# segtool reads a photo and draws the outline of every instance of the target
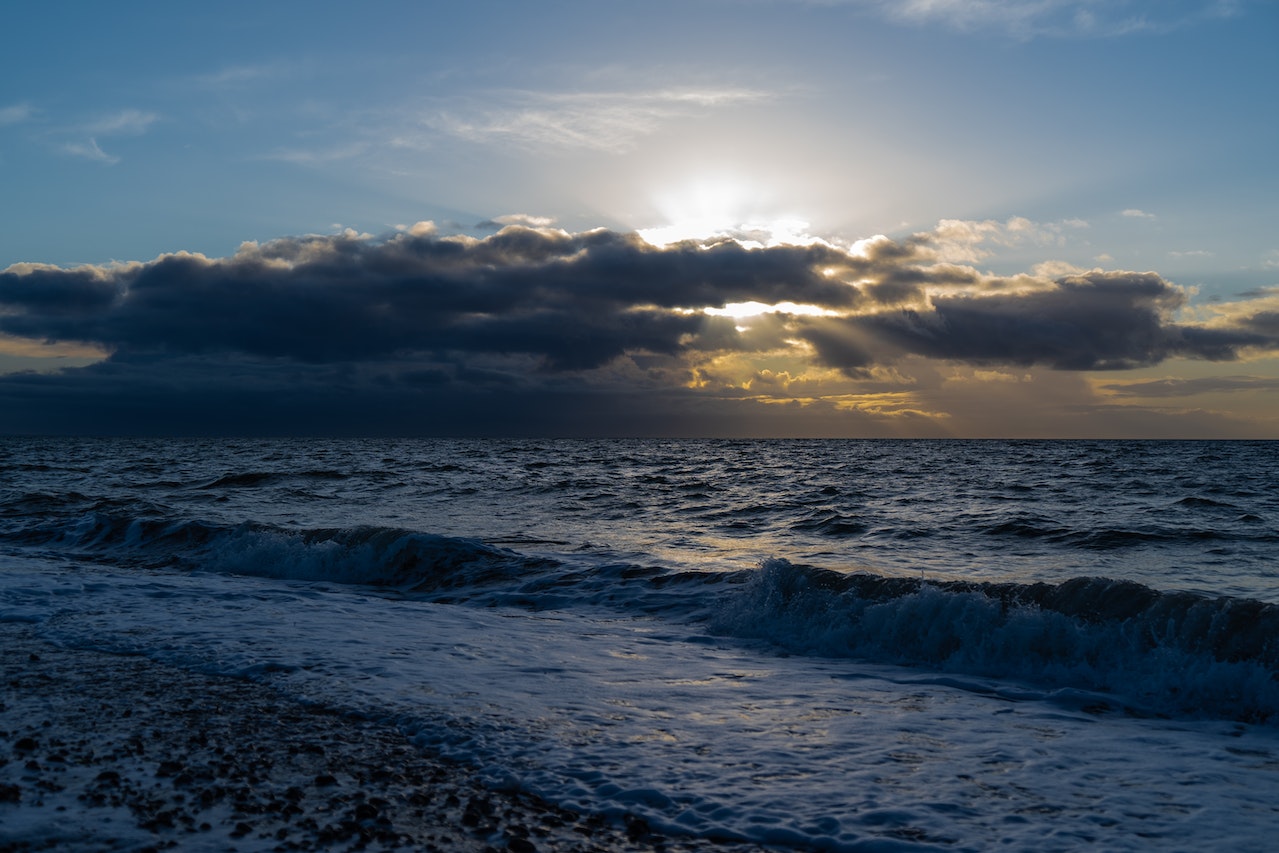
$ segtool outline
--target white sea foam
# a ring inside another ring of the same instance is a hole
[[[1263,849],[1275,813],[1269,795],[1279,778],[1279,734],[1274,729],[1216,722],[1162,721],[1127,717],[1103,696],[1075,690],[1040,690],[992,679],[948,677],[888,666],[778,655],[661,620],[584,611],[546,613],[389,600],[355,589],[208,574],[166,575],[9,563],[0,602],[0,618],[37,621],[45,637],[59,643],[148,656],[184,666],[260,679],[294,696],[394,717],[424,745],[479,766],[495,785],[517,785],[581,809],[642,813],[657,827],[701,835],[852,850],[874,841],[965,849],[1206,849]]]
[[[673,572],[625,564],[564,563],[466,539],[377,527],[294,529],[259,524],[217,525],[91,512],[61,532],[45,529],[37,538],[55,538],[62,548],[127,566],[161,566],[282,579],[371,586],[403,596],[545,610],[604,606],[621,614],[652,613],[669,620],[706,623],[719,635],[765,640],[789,653],[923,666],[946,673],[1016,679],[1040,686],[1107,691],[1119,702],[1153,715],[1204,716],[1279,724],[1279,651],[1272,639],[1279,631],[1279,606],[1253,601],[1159,592],[1134,582],[1084,577],[1057,584],[946,582],[814,569],[773,558],[752,572],[720,573]]]

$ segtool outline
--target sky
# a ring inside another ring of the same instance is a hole
[[[1279,4],[1268,0],[700,0],[493,2],[76,2],[65,0],[8,9],[0,68],[0,433],[549,436],[1279,438],[1279,21]]]

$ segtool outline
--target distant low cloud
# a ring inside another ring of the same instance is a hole
[[[205,387],[241,400],[252,391],[266,399],[321,400],[414,401],[414,406],[491,413],[504,400],[611,399],[623,425],[651,400],[695,408],[714,398],[795,404],[877,414],[925,411],[916,398],[885,403],[894,387],[919,392],[924,364],[962,366],[978,378],[1003,369],[1078,372],[1151,366],[1173,357],[1227,362],[1279,348],[1279,317],[1270,298],[1214,306],[1187,320],[1187,292],[1153,272],[1090,270],[996,276],[947,259],[945,249],[956,240],[954,223],[900,241],[881,236],[843,247],[824,243],[750,247],[729,239],[655,246],[635,235],[600,229],[578,233],[514,223],[483,239],[441,235],[427,222],[378,238],[352,231],[247,244],[228,259],[179,252],[147,262],[71,268],[21,263],[0,272],[0,333],[12,339],[71,344],[110,354],[101,363],[52,376],[0,379],[0,399],[48,398],[111,387],[114,400],[159,398],[175,387]],[[876,403],[856,402],[858,389],[874,389]],[[507,220],[534,223],[527,214]]]
[[[1240,299],[1252,300],[1261,299],[1267,299],[1275,297],[1279,297],[1279,286],[1273,286],[1258,288],[1243,292],[1238,295]]]
[[[1242,376],[1230,376],[1186,378],[1174,378],[1102,385],[1102,389],[1119,396],[1154,398],[1188,397],[1214,393],[1259,392],[1273,393],[1279,390],[1279,379],[1268,377]]]
[[[1033,221],[1023,217],[1013,217],[1007,220],[942,220],[932,234],[931,243],[940,258],[963,263],[974,263],[993,254],[989,246],[1011,247],[1018,246],[1065,246],[1069,234],[1090,228],[1089,222],[1079,219],[1071,219],[1047,223]]]
[[[1130,208],[1122,211],[1122,216],[1129,218],[1133,218],[1153,220],[1157,218],[1157,215],[1135,208]]]
[[[475,228],[481,230],[496,231],[508,225],[522,225],[534,228],[546,228],[554,225],[555,221],[552,217],[537,216],[528,214],[506,214],[476,224]]]

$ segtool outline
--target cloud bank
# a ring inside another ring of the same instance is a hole
[[[466,433],[536,431],[679,433],[705,431],[750,411],[762,423],[803,407],[829,431],[844,416],[946,418],[920,402],[921,378],[945,370],[1061,373],[1133,369],[1175,358],[1228,362],[1279,348],[1279,300],[1269,294],[1185,319],[1189,293],[1153,272],[1085,270],[1000,277],[949,259],[973,251],[976,229],[949,224],[899,241],[880,236],[851,245],[753,246],[730,240],[651,245],[635,234],[599,230],[577,233],[517,224],[484,238],[439,235],[426,222],[383,238],[348,233],[247,244],[227,259],[178,252],[147,262],[71,268],[21,263],[0,272],[0,334],[12,339],[89,347],[110,353],[99,364],[53,373],[0,376],[0,430],[46,430],[96,416],[105,424],[205,423],[247,418],[252,431],[380,430]],[[895,392],[911,398],[883,404]]]

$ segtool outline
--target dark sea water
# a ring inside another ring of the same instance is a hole
[[[265,681],[289,695],[396,719],[420,744],[478,766],[495,785],[521,787],[578,809],[637,813],[670,832],[828,849],[1264,849],[1279,813],[1279,446],[1279,442],[158,440],[0,438],[0,620],[33,622],[49,640]]]

